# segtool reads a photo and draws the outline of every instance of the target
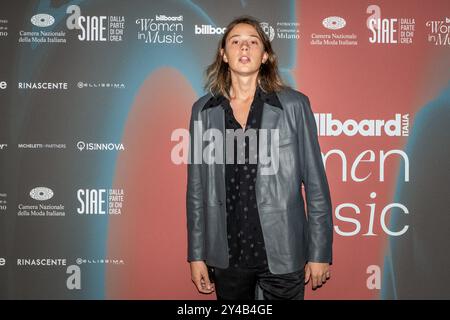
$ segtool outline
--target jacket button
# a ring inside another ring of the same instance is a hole
[[[222,206],[223,204],[222,200],[219,200],[218,202],[219,206]]]

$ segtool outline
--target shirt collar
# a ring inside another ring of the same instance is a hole
[[[278,98],[276,93],[274,92],[265,92],[259,87],[261,86],[257,86],[255,94],[256,98],[260,98],[262,101],[267,103],[278,108],[283,109],[282,105]],[[202,109],[202,111],[207,109],[209,108],[216,107],[220,105],[225,105],[221,103],[228,99],[226,97],[221,94],[217,94],[219,95],[213,96],[206,102],[206,103]]]

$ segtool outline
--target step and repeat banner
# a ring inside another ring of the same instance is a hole
[[[315,116],[333,202],[334,254],[331,279],[317,291],[307,286],[305,299],[450,299],[450,134],[450,4],[449,0],[345,1],[322,0],[280,1],[134,0],[4,1],[0,5],[0,299],[215,299],[215,295],[199,295],[191,281],[187,253],[186,211],[185,206],[187,158],[183,153],[185,142],[173,132],[187,128],[193,102],[203,95],[204,68],[211,63],[226,25],[238,15],[249,14],[259,19],[278,56],[280,71],[286,83],[309,96]]]

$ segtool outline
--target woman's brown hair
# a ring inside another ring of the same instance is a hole
[[[219,43],[214,62],[206,68],[206,79],[205,90],[209,91],[214,96],[221,94],[230,99],[229,92],[231,84],[231,77],[228,64],[223,61],[221,53],[221,49],[225,50],[226,40],[228,35],[235,25],[242,23],[249,24],[255,28],[263,44],[265,50],[268,54],[268,58],[265,63],[262,64],[258,73],[258,83],[262,90],[266,92],[277,92],[287,87],[279,75],[277,57],[271,46],[270,40],[262,29],[258,20],[248,15],[244,15],[236,18],[227,25],[224,35]]]

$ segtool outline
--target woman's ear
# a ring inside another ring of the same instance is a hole
[[[222,60],[226,63],[228,63],[228,60],[225,53],[224,49],[223,48],[219,51],[221,52]]]

